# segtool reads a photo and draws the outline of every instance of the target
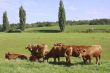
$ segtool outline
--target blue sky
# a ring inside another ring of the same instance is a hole
[[[22,4],[23,7],[26,11],[27,17],[26,15],[27,20],[26,21],[27,23],[31,23],[41,21],[39,22],[48,21],[57,21],[58,19],[58,14],[59,0],[0,0],[0,24],[2,24],[2,16],[4,11],[7,11],[8,16],[10,24],[11,23],[18,23],[19,21],[19,8]],[[67,20],[84,20],[102,18],[110,18],[110,0],[62,0],[64,1],[64,5],[65,7]]]

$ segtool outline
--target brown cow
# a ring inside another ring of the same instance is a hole
[[[31,55],[36,55],[37,54],[36,49],[37,44],[29,44],[24,48],[27,49],[31,52]]]
[[[63,45],[62,46],[57,44],[58,45],[55,45],[45,57],[45,60],[46,58],[48,62],[48,58],[52,57],[53,59],[54,57],[54,62],[56,62],[56,58],[58,59],[58,63],[60,61],[60,57],[65,57],[66,58],[66,62],[69,63],[71,63],[70,56],[78,57],[80,54],[76,49],[72,49],[72,47],[71,46]]]
[[[92,45],[92,46],[87,46],[87,47],[85,46],[85,47],[84,46],[82,48],[80,48],[80,53],[81,53],[84,63],[86,63],[88,59],[90,64],[91,63],[92,57],[95,57],[96,58],[96,64],[100,64],[100,58],[101,58],[102,49],[100,45]],[[81,46],[80,47],[81,47]]]
[[[36,50],[38,53],[39,57],[44,57],[48,52],[48,46],[45,44],[39,44],[41,45],[37,45],[37,50]]]
[[[48,46],[45,44],[37,44],[33,45],[32,43],[32,45],[30,44],[25,48],[28,49],[31,53],[31,55],[35,57],[35,56],[38,57],[40,58],[38,59],[43,58],[44,58],[44,57],[48,52]]]
[[[9,60],[14,59],[22,59],[20,60],[28,59],[27,56],[19,54],[11,53],[10,54],[9,52],[5,54],[5,58]]]

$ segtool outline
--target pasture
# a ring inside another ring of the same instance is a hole
[[[55,73],[74,73],[72,72],[77,73],[108,73],[110,70],[109,66],[110,66],[110,47],[110,33],[27,33],[23,32],[25,33],[0,33],[0,73],[52,73],[50,72]],[[16,53],[25,54],[29,56],[30,55],[30,51],[29,53],[28,50],[25,49],[25,46],[30,43],[34,44],[35,43],[45,43],[49,45],[49,49],[51,49],[54,43],[58,43],[56,42],[63,42],[64,44],[83,45],[94,45],[98,44],[102,45],[103,50],[102,59],[101,57],[101,62],[102,64],[100,66],[96,65],[94,60],[93,59],[92,64],[88,65],[84,65],[81,58],[71,58],[72,60],[72,65],[68,67],[69,66],[66,66],[64,62],[66,60],[63,58],[61,58],[61,63],[59,64],[55,64],[53,63],[53,59],[49,59],[50,62],[49,63],[45,62],[43,63],[33,62],[17,60],[13,61],[9,61],[4,59],[4,56],[6,52],[12,52]]]

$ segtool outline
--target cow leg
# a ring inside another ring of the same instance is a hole
[[[71,60],[69,56],[68,59],[68,63],[71,64]]]
[[[60,62],[60,57],[58,57],[58,62]]]
[[[54,61],[56,64],[56,58],[55,56]]]
[[[86,63],[87,63],[87,58],[83,57],[83,62]]]
[[[66,56],[66,64],[68,62],[68,58]]]
[[[71,58],[67,56],[66,59],[66,63],[70,64],[71,63],[70,59]]]
[[[101,55],[99,55],[98,65],[99,64],[100,66],[100,61]]]
[[[85,64],[86,62],[87,64],[87,60],[83,60]]]
[[[98,64],[98,57],[96,57],[96,64]]]
[[[89,63],[91,63],[91,58],[89,58]]]
[[[100,54],[97,58],[96,56],[96,64],[100,65],[100,56],[101,58]]]
[[[48,58],[47,61],[48,63]]]

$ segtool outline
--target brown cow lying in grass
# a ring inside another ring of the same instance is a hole
[[[20,60],[28,59],[27,56],[19,54],[11,53],[10,54],[9,52],[5,54],[5,58],[9,60],[14,59],[22,59]]]
[[[100,64],[100,60],[102,51],[102,49],[101,45],[94,45],[90,46],[77,46],[82,48],[79,48],[79,50],[82,56],[84,63],[86,63],[89,59],[89,63],[91,63],[92,58],[95,57],[96,59],[96,64]]]
[[[48,46],[45,44],[30,44],[25,48],[28,49],[30,51],[32,56],[37,58],[37,56],[39,61],[40,58],[44,58],[44,57],[48,52]]]
[[[57,45],[59,44],[55,45],[54,46],[50,51],[51,52],[47,53],[44,59],[47,59],[47,62],[49,58],[54,58],[54,62],[56,62],[56,58],[58,59],[58,63],[60,61],[60,57],[65,57],[66,59],[66,61],[69,65],[71,63],[70,56],[78,57],[80,55],[79,51],[76,50],[78,49],[74,49],[70,46],[64,45]]]

